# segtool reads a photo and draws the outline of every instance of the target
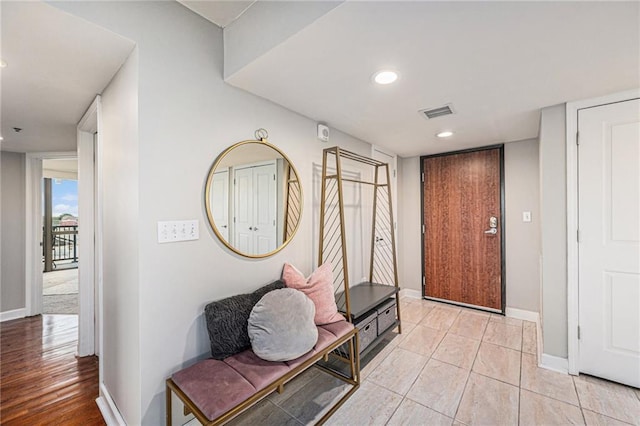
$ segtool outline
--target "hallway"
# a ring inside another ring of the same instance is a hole
[[[98,395],[98,357],[76,358],[78,327],[77,315],[42,315],[0,323],[1,352],[0,357],[0,424],[5,425],[29,425],[52,424],[77,425],[105,425],[95,401]]]

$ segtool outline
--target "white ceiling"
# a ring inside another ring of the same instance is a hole
[[[51,151],[76,151],[76,125],[96,95],[103,90],[134,47],[133,42],[42,2],[13,2],[1,1],[1,56],[9,65],[0,71],[2,95],[1,106],[1,133],[4,139],[1,144],[1,150],[20,152]],[[13,126],[24,129],[19,133],[14,132]]]
[[[219,26],[224,28],[236,19],[247,9],[257,0],[246,1],[240,0],[228,0],[224,1],[214,0],[176,0],[181,4]]]
[[[44,177],[73,179],[77,179],[78,167],[78,160],[74,158],[75,159],[43,159],[43,173]]]
[[[228,78],[229,83],[355,136],[407,156],[434,153],[537,137],[540,108],[558,103],[597,96],[640,86],[639,2],[362,2],[345,2]],[[439,106],[453,103],[457,114],[428,121],[419,115],[417,110]],[[389,68],[400,72],[399,81],[386,87],[373,84],[370,78],[375,71]],[[444,129],[454,130],[454,136],[446,140],[436,138],[434,134]]]

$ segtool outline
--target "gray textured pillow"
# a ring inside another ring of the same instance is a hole
[[[243,351],[251,347],[251,345],[247,331],[247,322],[253,307],[264,295],[271,291],[286,287],[282,281],[278,280],[270,284],[262,287],[250,294],[242,294],[209,303],[205,308],[205,316],[210,342],[212,357],[219,360]]]
[[[315,310],[314,304],[303,292],[293,289],[286,288],[272,291],[262,297],[252,310],[248,322],[248,332],[253,351],[258,357],[270,361],[286,361],[300,357],[312,349],[316,343],[318,338],[317,328],[314,322]]]

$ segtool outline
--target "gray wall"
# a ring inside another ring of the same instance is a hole
[[[419,157],[398,158],[398,169],[399,177],[398,182],[399,206],[398,231],[399,274],[400,286],[404,289],[410,289],[422,293],[422,275],[421,224],[421,201],[420,162]]]
[[[1,231],[1,272],[0,311],[4,312],[25,307],[25,249],[26,204],[25,191],[26,165],[25,154],[2,151],[0,155]]]
[[[505,144],[505,222],[506,230],[505,234],[507,294],[506,306],[536,312],[540,311],[540,225],[539,202],[538,140],[534,139],[524,141]],[[527,223],[522,221],[522,211],[531,211],[532,221]]]
[[[539,312],[539,249],[538,236],[539,232],[538,167],[537,140],[522,141],[505,144],[505,198],[506,216],[505,220],[506,248],[506,281],[507,307]],[[401,287],[421,291],[422,270],[421,249],[420,161],[419,157],[400,159],[401,180],[399,182],[400,203],[399,240]],[[533,222],[529,223],[522,223],[521,216],[523,210],[531,210]]]
[[[541,225],[542,232],[541,237],[542,312],[543,348],[545,354],[567,358],[567,271],[566,222],[567,213],[566,204],[566,117],[565,104],[562,104],[542,109],[539,136],[540,145],[539,150]]]
[[[307,275],[315,265],[312,254],[316,241],[312,235],[317,226],[313,219],[313,163],[322,163],[322,149],[335,144],[368,156],[372,152],[369,144],[333,130],[329,145],[316,140],[316,122],[230,86],[223,81],[223,49],[222,30],[175,2],[54,2],[53,6],[61,8],[135,41],[139,50],[137,108],[129,104],[120,113],[120,119],[133,122],[137,110],[138,128],[125,131],[128,125],[116,123],[115,115],[111,125],[122,127],[113,136],[125,138],[113,151],[105,146],[104,156],[113,155],[109,166],[105,165],[105,193],[116,205],[109,207],[112,223],[105,223],[105,230],[118,229],[117,236],[105,242],[105,315],[124,315],[123,319],[105,321],[105,352],[111,359],[108,389],[129,424],[157,425],[164,422],[164,380],[174,372],[209,354],[209,344],[202,311],[209,301],[252,290],[280,276],[284,262],[291,262]],[[204,186],[209,168],[219,153],[235,142],[253,138],[254,131],[262,126],[270,132],[269,140],[287,153],[299,172],[304,192],[304,209],[298,234],[284,250],[267,259],[251,260],[234,255],[219,242],[207,224],[204,206]],[[168,244],[157,243],[157,220],[199,219],[200,240]],[[125,94],[133,89],[115,90],[116,79],[105,92],[105,116],[112,100],[108,100],[109,89]],[[123,197],[115,201],[118,191],[124,191]],[[109,345],[122,345],[117,349],[106,349]],[[130,140],[137,131],[137,144]],[[133,377],[125,377],[129,370]]]

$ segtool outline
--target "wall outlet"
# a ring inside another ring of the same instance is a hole
[[[163,243],[195,240],[199,239],[199,224],[198,220],[189,220],[185,221],[160,221],[157,223],[158,237],[158,242]]]
[[[531,212],[529,211],[523,211],[522,216],[522,221],[525,222],[531,222]]]

